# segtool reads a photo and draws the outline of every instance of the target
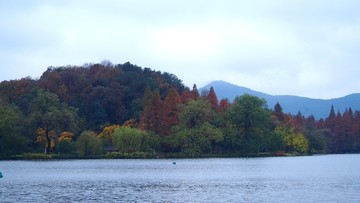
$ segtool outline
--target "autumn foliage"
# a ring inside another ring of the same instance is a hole
[[[198,156],[203,154],[244,155],[262,153],[281,155],[288,153],[296,154],[319,153],[337,153],[360,152],[360,111],[353,111],[350,107],[343,112],[337,111],[332,107],[327,118],[316,120],[314,116],[304,117],[300,112],[295,115],[284,113],[279,102],[270,110],[266,105],[266,101],[251,95],[243,95],[230,102],[227,98],[218,98],[213,87],[200,95],[196,85],[191,88],[187,87],[174,75],[136,66],[129,63],[114,65],[110,63],[87,64],[83,66],[49,67],[38,80],[27,78],[18,80],[4,81],[0,83],[0,154],[17,154],[25,152],[39,152],[67,154],[81,157],[92,156],[96,157],[105,153],[116,153],[108,157],[127,157],[134,153],[143,157],[163,155],[169,153],[177,153],[187,156]]]

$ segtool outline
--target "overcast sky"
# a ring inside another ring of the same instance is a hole
[[[128,61],[136,65],[174,74],[190,87],[195,83],[201,87],[214,80],[222,80],[274,95],[296,95],[317,98],[335,98],[360,91],[360,1],[356,0],[245,0],[220,0],[216,1],[204,0],[86,0],[10,0],[0,0],[0,81],[27,77],[38,78],[50,66],[82,65],[86,63],[97,63],[107,59],[116,64],[123,63]]]

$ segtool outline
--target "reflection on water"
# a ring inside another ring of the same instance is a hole
[[[172,160],[78,160],[44,161],[0,161],[0,169],[4,176],[0,181],[0,202],[126,202],[242,202],[360,202],[360,155],[327,155],[325,156],[295,157],[241,159],[230,158],[226,159],[178,159],[174,165]]]

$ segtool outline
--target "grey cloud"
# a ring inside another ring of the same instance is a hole
[[[194,83],[203,84],[220,79],[273,94],[298,94],[304,96],[326,98],[340,96],[356,91],[360,48],[360,15],[357,10],[360,5],[359,1],[320,0],[310,1],[261,0],[247,1],[228,0],[222,1],[192,1],[178,0],[172,1],[158,0],[150,1],[144,0],[122,1],[113,0],[101,1],[70,0],[60,1],[37,1],[0,1],[0,49],[2,64],[0,80],[18,78],[30,75],[36,77],[49,66],[73,64],[78,65],[88,62],[98,62],[104,59],[108,59],[115,63],[131,62],[163,71],[174,73],[190,87]]]

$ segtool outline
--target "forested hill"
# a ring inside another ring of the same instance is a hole
[[[78,66],[48,68],[37,81],[27,77],[19,80],[4,81],[0,83],[0,158],[39,157],[38,153],[52,154],[63,158],[70,157],[79,158],[88,157],[127,158],[132,157],[139,158],[172,155],[183,157],[190,157],[207,155],[256,155],[260,153],[282,155],[286,153],[333,153],[360,152],[360,111],[349,109],[342,114],[338,113],[332,108],[327,118],[315,120],[314,116],[305,117],[299,113],[295,115],[284,113],[280,104],[275,105],[273,111],[266,107],[266,102],[258,97],[263,96],[245,94],[230,102],[226,99],[222,99],[225,90],[216,85],[200,95],[195,84],[190,91],[175,75],[136,66],[129,63],[114,65],[107,63]]]
[[[199,89],[200,92],[204,90],[208,91],[212,86],[215,89],[219,98],[227,98],[232,102],[236,96],[240,96],[246,93],[261,98],[265,99],[269,108],[273,109],[277,102],[279,102],[284,112],[289,113],[296,115],[300,111],[302,115],[307,116],[313,115],[316,119],[325,118],[328,116],[332,105],[337,113],[338,110],[341,114],[346,111],[346,109],[352,108],[352,110],[360,110],[360,94],[352,94],[344,97],[333,99],[323,100],[325,99],[315,99],[303,97],[287,95],[272,95],[252,90],[251,89],[235,85],[229,83],[224,81],[214,81],[203,87]]]
[[[78,113],[81,118],[85,120],[84,124],[85,129],[97,130],[101,130],[104,125],[109,124],[117,123],[121,124],[130,119],[134,119],[138,120],[143,107],[142,103],[145,90],[147,87],[151,91],[158,90],[162,98],[166,96],[168,91],[171,86],[175,87],[180,94],[184,90],[184,86],[181,80],[174,75],[166,72],[155,71],[148,68],[142,68],[128,62],[123,64],[113,65],[109,63],[105,64],[94,64],[83,66],[49,67],[37,81],[30,78],[25,78],[18,80],[4,81],[0,83],[0,94],[2,100],[19,106],[21,111],[26,113],[30,111],[30,102],[35,95],[34,89],[44,89],[57,95],[60,101],[78,109]]]

